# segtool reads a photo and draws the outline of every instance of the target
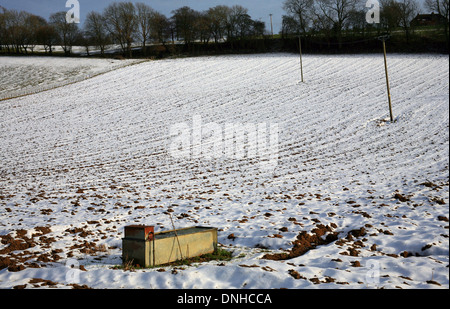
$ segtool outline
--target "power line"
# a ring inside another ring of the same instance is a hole
[[[374,37],[366,39],[360,40],[343,42],[337,43],[333,42],[319,41],[311,40],[306,37],[305,36],[305,41],[309,42],[307,43],[318,44],[337,45],[350,45],[360,43],[370,42],[373,41],[379,37]]]

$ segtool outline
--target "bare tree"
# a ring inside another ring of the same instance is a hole
[[[80,31],[79,37],[77,41],[79,45],[84,47],[86,52],[86,56],[90,56],[90,51],[92,46],[96,46],[95,45],[93,38],[85,31]]]
[[[211,34],[216,44],[223,38],[226,32],[227,26],[227,18],[230,13],[230,9],[228,6],[221,5],[211,8],[206,12],[209,17],[210,23],[210,28]]]
[[[155,11],[151,7],[144,3],[137,3],[136,6],[137,14],[137,18],[138,32],[141,42],[142,42],[143,54],[146,55],[146,44],[150,39],[152,28],[152,20],[155,15]]]
[[[246,30],[250,28],[250,23],[251,19],[248,13],[248,9],[240,5],[235,5],[231,7],[228,15],[227,24],[228,40],[232,40],[236,38],[241,37],[245,36]]]
[[[348,19],[347,28],[352,30],[353,35],[357,34],[358,33],[362,34],[363,38],[365,35],[366,27],[370,26],[369,25],[366,20],[366,11],[359,8],[358,8],[353,11],[350,12]]]
[[[61,11],[50,16],[50,24],[52,24],[55,30],[59,37],[60,44],[64,51],[66,55],[70,55],[72,51],[72,48],[79,37],[79,31],[78,27],[76,23],[68,23],[66,19],[66,11]]]
[[[441,15],[447,19],[448,22],[449,18],[449,0],[425,0],[425,4],[426,8],[427,8],[433,12],[436,12]]]
[[[40,27],[47,24],[46,20],[40,16],[34,15],[24,11],[8,10],[0,6],[0,48],[4,47],[10,52],[12,48],[17,53],[25,52],[26,55],[29,49],[33,52],[35,47],[39,42],[37,33]]]
[[[199,12],[197,13],[197,17],[195,20],[195,28],[197,35],[198,39],[202,42],[206,44],[208,44],[210,39],[211,39],[211,21],[209,15],[205,12]]]
[[[4,45],[6,45],[7,36],[6,33],[7,29],[6,28],[6,20],[5,15],[6,9],[1,6],[0,7],[0,52],[4,47]]]
[[[105,19],[103,15],[97,12],[91,12],[87,15],[84,27],[84,32],[89,42],[95,46],[100,49],[101,55],[104,55],[105,50],[106,46],[110,43],[110,38],[108,33],[106,27]]]
[[[380,21],[383,29],[389,32],[400,26],[401,18],[401,9],[399,3],[394,0],[382,0],[381,3]]]
[[[265,33],[266,25],[263,21],[259,20],[253,20],[252,25],[252,32],[251,34],[256,37],[262,37]]]
[[[320,33],[321,32],[325,34],[328,38],[332,36],[333,32],[334,22],[326,17],[325,15],[321,14],[315,9],[314,12],[315,16],[313,20],[312,27],[312,32],[316,32]]]
[[[124,54],[128,55],[131,59],[132,55],[132,45],[134,38],[136,34],[137,23],[136,12],[134,5],[130,2],[119,2],[121,3],[114,2],[107,7],[104,12],[105,24],[108,31],[111,35],[120,45]]]
[[[36,33],[37,39],[39,43],[44,45],[45,52],[51,54],[52,54],[53,50],[53,46],[55,46],[58,42],[58,35],[53,25],[47,24],[43,25],[38,28]]]
[[[239,35],[240,39],[243,39],[251,35],[252,31],[253,24],[254,22],[249,14],[243,14],[238,16],[237,21],[237,28]]]
[[[323,18],[333,25],[336,32],[339,44],[340,48],[342,44],[342,31],[350,15],[357,7],[357,5],[361,0],[316,0],[315,13],[316,17],[319,19]],[[324,21],[321,22],[324,23]]]
[[[297,20],[300,30],[305,34],[310,23],[311,15],[312,15],[311,10],[313,8],[314,0],[286,0],[283,4],[283,8],[288,14],[292,16]],[[292,21],[288,22],[292,24]]]
[[[417,14],[419,10],[419,6],[417,2],[414,0],[402,0],[399,2],[400,12],[400,25],[404,30],[406,36],[407,42],[409,42],[410,36],[410,23],[412,20]]]
[[[446,40],[447,44],[447,48],[449,45],[449,0],[425,0],[425,7],[432,11],[432,12],[436,12],[444,17],[446,20],[445,24],[441,25],[443,27]]]
[[[0,49],[2,49],[6,48],[9,53],[10,51],[10,36],[8,24],[8,12],[5,7],[0,6]]]
[[[165,45],[166,41],[170,38],[171,34],[171,27],[170,20],[164,15],[158,12],[155,12],[151,21],[151,26],[150,37],[154,40]]]
[[[178,39],[182,39],[187,46],[196,39],[196,21],[199,16],[199,13],[189,7],[186,6],[175,10],[171,13],[173,14],[172,18],[174,22]]]
[[[8,43],[16,53],[20,53],[22,50],[23,42],[26,35],[26,29],[24,25],[26,17],[30,14],[23,11],[11,10],[6,10],[4,13],[4,20],[6,31],[6,37]]]
[[[35,47],[38,43],[38,29],[42,26],[43,26],[47,25],[47,21],[43,18],[39,16],[31,14],[27,14],[25,17],[24,22],[24,29],[25,33],[24,34],[25,36],[23,40],[23,47],[25,51],[26,54],[29,47],[32,53],[33,53]]]
[[[288,37],[286,36],[294,34],[298,34],[301,32],[300,27],[298,20],[294,17],[290,15],[283,15],[282,18],[282,26],[281,33],[283,38]]]

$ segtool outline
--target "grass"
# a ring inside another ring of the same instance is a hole
[[[162,265],[160,266],[189,266],[195,263],[203,263],[213,261],[230,261],[232,257],[232,253],[224,249],[218,248],[216,248],[218,249],[214,252],[210,254],[206,254],[198,257],[194,257],[177,261],[168,264]]]

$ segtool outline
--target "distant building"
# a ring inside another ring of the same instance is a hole
[[[414,26],[432,26],[444,24],[447,22],[446,18],[440,14],[437,14],[433,12],[430,14],[419,14],[411,21],[411,25]]]

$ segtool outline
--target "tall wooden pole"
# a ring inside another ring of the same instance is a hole
[[[390,119],[392,123],[394,121],[392,109],[391,95],[390,90],[388,72],[387,60],[386,51],[386,47],[385,40],[384,38],[382,39],[384,55],[385,69],[386,79],[388,98],[389,103]]]
[[[304,82],[303,71],[302,54],[302,48],[301,37],[299,37],[299,44],[300,60],[301,76],[301,80],[302,84]]]
[[[270,14],[271,29],[271,34],[273,39],[274,34],[273,29],[273,23],[272,18],[273,14]]]

